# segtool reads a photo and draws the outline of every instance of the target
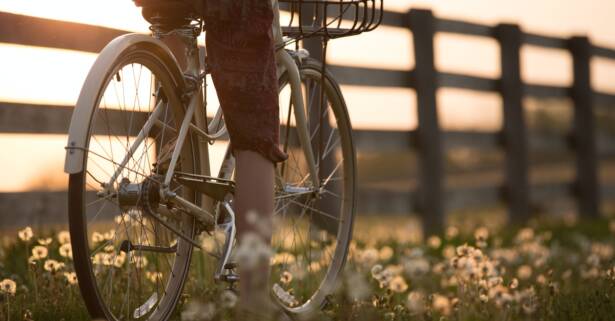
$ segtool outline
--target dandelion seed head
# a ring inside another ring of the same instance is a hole
[[[3,293],[10,295],[15,295],[16,291],[16,282],[10,279],[5,279],[0,282],[0,291]]]
[[[385,246],[381,248],[378,255],[380,261],[387,261],[391,259],[393,257],[394,253],[393,249],[389,246]]]
[[[392,279],[389,283],[389,289],[394,292],[397,293],[401,293],[405,292],[408,288],[408,284],[402,276],[396,276],[392,278]]]
[[[531,266],[527,265],[521,265],[517,270],[517,277],[522,280],[526,280],[530,278],[532,275],[532,270]]]
[[[247,233],[241,237],[241,241],[234,254],[236,260],[245,268],[250,269],[256,267],[261,262],[270,262],[272,252],[270,246],[263,241],[262,237],[255,233]]]
[[[67,243],[60,245],[60,247],[58,249],[58,253],[60,253],[60,256],[65,258],[72,259],[73,257],[73,249],[70,244],[71,243]]]
[[[373,248],[368,248],[360,252],[358,259],[358,263],[366,267],[370,267],[372,266],[378,261],[379,257],[379,252],[377,249]]]
[[[99,243],[104,241],[104,235],[98,232],[93,232],[91,236],[91,239],[93,243]]]
[[[437,249],[441,246],[442,242],[440,238],[439,237],[435,235],[428,238],[427,241],[428,246],[433,249]]]
[[[474,232],[474,237],[477,242],[483,242],[487,240],[489,236],[489,230],[485,227],[478,227]]]
[[[38,260],[46,258],[48,254],[48,250],[46,247],[38,245],[33,247],[31,253],[32,253],[32,257],[34,260]]]
[[[421,314],[425,311],[425,298],[424,294],[420,291],[412,291],[407,295],[406,306],[410,313],[414,315]]]
[[[70,234],[68,231],[64,230],[62,231],[61,231],[57,234],[57,238],[58,242],[62,245],[69,243],[70,243]]]
[[[459,230],[458,228],[453,226],[448,226],[446,230],[446,238],[450,240],[458,236],[459,234]]]
[[[451,303],[448,297],[435,293],[437,294],[433,294],[432,301],[432,308],[439,313],[445,316],[446,316],[450,315],[451,311]]]
[[[513,278],[510,283],[509,286],[510,289],[514,289],[513,290],[518,288],[519,282],[517,278]]]
[[[371,293],[371,289],[368,283],[365,279],[359,272],[352,271],[345,274],[345,282],[347,285],[345,288],[347,298],[354,301],[361,301],[367,299]]]
[[[49,272],[56,272],[61,269],[65,266],[65,264],[52,259],[49,259],[45,261],[44,265],[44,269]]]
[[[221,298],[221,303],[222,307],[227,308],[233,308],[235,307],[238,300],[237,296],[234,292],[229,290],[226,290],[222,293]]]
[[[291,283],[293,279],[293,274],[288,271],[283,271],[281,275],[280,276],[280,282],[285,285],[287,285]]]
[[[451,245],[446,245],[442,251],[442,256],[447,259],[449,259],[453,258],[456,254],[455,248]]]
[[[69,284],[74,285],[78,283],[77,277],[75,272],[64,272],[63,274],[65,278]]]
[[[30,241],[33,236],[33,231],[31,227],[28,226],[23,229],[19,231],[18,232],[18,237],[23,241]]]
[[[515,241],[519,243],[527,242],[532,240],[533,239],[535,234],[533,229],[528,227],[521,229],[517,234],[515,238]]]
[[[43,246],[47,246],[52,243],[52,238],[39,238],[38,241],[39,244]]]

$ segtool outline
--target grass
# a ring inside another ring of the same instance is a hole
[[[615,220],[573,221],[536,220],[524,227],[485,226],[482,219],[473,224],[467,221],[459,227],[449,226],[443,234],[423,238],[410,235],[418,234],[414,221],[401,222],[399,218],[389,220],[362,218],[357,225],[357,232],[351,245],[349,259],[337,290],[317,320],[469,320],[612,320],[615,315]],[[51,231],[29,234],[23,229],[21,239],[16,233],[0,246],[0,299],[0,320],[86,320],[88,316],[73,277],[71,259],[67,252],[65,233]],[[211,281],[213,262],[197,251],[192,261],[190,278],[173,319],[178,320],[228,320],[232,318],[235,296]],[[32,253],[35,246],[47,248],[47,255],[38,259]],[[397,231],[391,231],[390,226],[397,226]]]

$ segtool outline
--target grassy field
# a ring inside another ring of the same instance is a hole
[[[510,227],[503,224],[488,225],[485,219],[463,220],[463,224],[449,227],[440,235],[422,237],[416,220],[400,218],[380,219],[371,217],[359,219],[344,275],[336,292],[318,320],[613,320],[615,316],[615,220],[581,221],[569,218],[559,221],[536,220],[524,227]],[[65,231],[33,231],[26,228],[11,235],[4,235],[0,253],[0,320],[87,320],[88,316],[80,297],[70,257],[70,248]],[[211,275],[212,263],[198,251],[193,260],[191,276],[175,316],[175,320],[230,320],[236,299],[233,294],[213,284]]]

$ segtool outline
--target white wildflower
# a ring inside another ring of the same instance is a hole
[[[28,226],[22,230],[18,231],[18,237],[23,241],[28,241],[33,237],[33,233],[32,228]]]
[[[10,279],[5,279],[0,282],[0,292],[10,295],[15,295],[16,291],[16,282]]]

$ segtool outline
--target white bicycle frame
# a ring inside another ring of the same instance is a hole
[[[65,165],[65,173],[74,174],[84,171],[83,161],[87,151],[87,143],[86,139],[94,109],[99,103],[99,86],[107,77],[112,65],[123,51],[138,43],[146,43],[159,53],[166,62],[175,66],[180,66],[168,47],[160,40],[153,37],[140,34],[128,34],[116,38],[105,47],[98,57],[86,79],[71,119]],[[190,131],[203,138],[197,142],[200,146],[201,174],[210,175],[210,164],[208,142],[224,136],[226,128],[210,135],[211,128],[220,128],[222,120],[221,108],[218,110],[208,129],[204,122],[206,97],[203,97],[202,82],[196,81],[197,87],[193,92],[180,127],[178,137],[164,181],[161,191],[162,198],[188,209],[193,214],[198,215],[202,222],[212,226],[215,224],[214,217],[206,211],[212,204],[210,198],[204,197],[200,207],[172,192],[169,187],[184,143]],[[288,76],[298,135],[302,149],[305,154],[313,189],[318,189],[320,184],[313,152],[307,123],[299,70],[291,54],[283,49],[276,51],[276,59],[278,78],[286,72]],[[162,108],[157,105],[129,149],[129,153],[117,167],[111,179],[103,187],[105,192],[113,192],[114,181],[120,176],[121,168],[125,166],[134,152],[147,137],[149,130],[156,125],[158,114]],[[195,37],[193,37],[187,52],[187,68],[184,75],[195,80],[200,78],[201,64]],[[272,0],[274,15],[273,34],[276,44],[284,43],[280,21],[278,1]],[[227,150],[220,172],[230,176],[229,169],[234,167],[234,159]],[[184,76],[180,74],[173,76],[178,81],[184,81]],[[175,72],[179,72],[179,67]]]

